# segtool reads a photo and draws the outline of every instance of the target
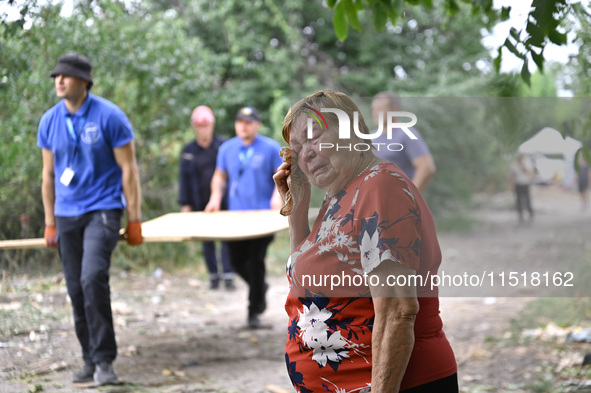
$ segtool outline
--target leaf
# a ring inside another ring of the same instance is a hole
[[[389,19],[391,24],[394,25],[396,25],[399,17],[401,15],[393,10],[390,10],[389,14],[388,15],[388,19]]]
[[[336,36],[339,40],[343,41],[347,38],[348,32],[348,26],[346,22],[342,3],[339,3],[336,7],[334,12],[333,21],[334,28]]]
[[[493,61],[493,64],[496,72],[499,73],[502,59],[502,47],[499,47],[497,55]]]
[[[330,9],[333,9],[337,1],[338,0],[326,0],[327,4]]]
[[[567,41],[567,37],[566,33],[561,33],[555,30],[550,30],[548,33],[548,39],[553,43],[557,45],[566,45]]]
[[[526,44],[533,46],[539,47],[543,47],[545,39],[545,34],[543,30],[538,26],[531,21],[528,21],[526,28],[527,33],[531,36],[526,40]]]
[[[521,75],[522,79],[526,82],[527,85],[531,87],[531,74],[528,67],[528,63],[527,59],[524,59],[523,65],[521,71]]]
[[[532,50],[531,49],[530,54],[534,62],[541,72],[543,73],[544,60],[543,51],[542,49],[539,54]]]
[[[525,56],[521,53],[518,50],[512,42],[507,38],[504,43],[503,46],[504,46],[512,53],[518,57],[522,59],[525,59]]]
[[[355,6],[358,11],[364,11],[365,9],[365,7],[363,3],[363,0],[356,0],[355,2]]]
[[[511,10],[511,6],[507,7],[502,7],[501,12],[501,16],[500,14],[501,21],[505,21],[509,19]]]
[[[372,14],[374,26],[375,30],[379,32],[383,31],[387,22],[388,18],[387,8],[386,10],[382,4],[380,4],[374,8]]]
[[[352,0],[344,0],[340,3],[343,4],[343,8],[347,19],[350,25],[355,29],[359,31],[363,30],[362,29],[358,18],[357,12],[358,12]]]
[[[399,17],[404,11],[405,1],[403,0],[393,0],[393,2],[391,8],[391,12],[396,12],[398,15]]]
[[[521,31],[518,31],[516,28],[512,27],[511,27],[510,31],[510,35],[517,41],[521,40],[520,39],[520,35]]]

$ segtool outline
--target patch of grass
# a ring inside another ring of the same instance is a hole
[[[526,304],[525,308],[521,312],[518,319],[511,320],[513,331],[520,332],[525,329],[529,329],[541,327],[545,327],[548,323],[552,322],[561,327],[565,327],[591,323],[591,298],[538,298]]]
[[[438,215],[435,219],[437,230],[439,232],[447,232],[466,233],[474,230],[478,226],[479,222],[477,219],[469,215],[461,213],[451,215]]]
[[[26,391],[29,393],[36,393],[43,392],[44,390],[43,385],[37,384],[31,388]]]
[[[542,381],[527,385],[527,390],[533,393],[542,393],[557,392],[557,390],[555,390],[553,386],[553,382],[550,380],[544,380],[546,381]]]

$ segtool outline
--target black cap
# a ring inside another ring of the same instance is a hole
[[[249,121],[260,121],[260,117],[259,113],[255,108],[249,107],[242,107],[238,112],[236,116],[236,119],[243,119]]]
[[[71,54],[67,54],[60,57],[56,66],[50,74],[50,76],[54,78],[58,75],[64,75],[73,76],[90,82],[91,86],[93,82],[91,75],[92,66],[88,58],[79,54],[73,53]]]

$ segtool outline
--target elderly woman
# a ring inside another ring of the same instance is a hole
[[[283,137],[291,147],[289,156],[273,177],[284,200],[294,197],[290,220],[292,252],[287,268],[290,290],[285,307],[290,319],[285,356],[289,375],[297,392],[373,392],[458,392],[456,360],[443,330],[439,310],[438,291],[427,284],[430,275],[436,274],[441,261],[441,254],[431,213],[420,193],[398,167],[374,156],[366,140],[355,136],[355,112],[359,110],[349,97],[340,92],[320,91],[296,103],[284,118]],[[308,223],[310,183],[326,192],[325,199],[311,230]],[[339,139],[339,118],[323,108],[340,109],[349,115],[351,139]],[[370,133],[360,113],[357,128],[364,133]]]

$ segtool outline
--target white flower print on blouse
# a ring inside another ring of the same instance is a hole
[[[313,354],[312,359],[316,361],[321,366],[326,366],[327,362],[330,361],[339,363],[344,358],[349,358],[348,351],[342,351],[347,343],[347,342],[341,335],[341,331],[336,331],[328,337],[321,339],[311,341],[307,346],[313,350]]]
[[[310,347],[308,344],[319,338],[325,341],[327,336],[328,328],[327,324],[325,322],[333,316],[331,311],[324,309],[320,310],[316,304],[312,303],[309,308],[304,304],[303,311],[299,313],[300,317],[298,323],[301,332],[300,334],[304,343]]]
[[[386,250],[380,254],[380,250],[378,245],[379,239],[379,231],[376,229],[371,237],[366,230],[363,234],[360,246],[361,252],[361,263],[363,272],[358,273],[369,273],[379,266],[382,261],[390,259],[394,259],[390,250]]]
[[[340,248],[344,247],[350,243],[352,239],[348,234],[347,236],[344,232],[336,230],[338,231],[337,232],[334,237],[331,244],[333,247]]]
[[[321,377],[321,379],[332,385],[336,388],[335,393],[370,393],[371,391],[371,383],[368,383],[366,387],[357,388],[349,391],[343,388],[339,388],[336,384],[323,377]]]
[[[365,181],[371,178],[376,176],[378,173],[379,167],[380,166],[376,164],[374,167],[370,168],[370,172],[364,177],[364,181]]]
[[[359,193],[359,188],[357,188],[353,199],[351,205],[352,208],[355,207]]]
[[[318,247],[318,251],[316,254],[316,255],[320,255],[331,250],[332,248],[331,244],[329,243],[327,244],[320,244]]]
[[[335,218],[331,216],[327,216],[323,221],[317,235],[317,242],[322,242],[326,237],[330,235],[333,230],[335,226],[336,222]]]
[[[299,335],[304,345],[313,350],[313,354],[312,358],[322,367],[326,366],[329,361],[333,363],[340,363],[342,359],[349,358],[349,352],[351,351],[356,355],[362,357],[367,362],[366,353],[362,350],[370,346],[355,343],[343,337],[340,330],[333,331],[326,323],[333,317],[333,312],[324,308],[320,309],[315,303],[311,303],[310,306],[303,305],[303,310],[299,312],[299,318],[297,325],[300,330]]]

